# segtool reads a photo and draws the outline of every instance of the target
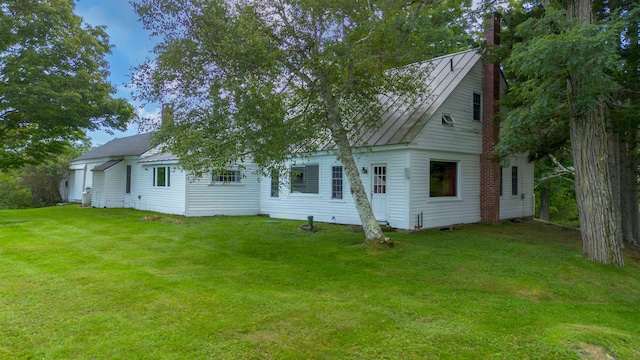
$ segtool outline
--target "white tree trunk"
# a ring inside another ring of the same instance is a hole
[[[343,165],[346,176],[349,183],[351,194],[354,200],[366,238],[364,242],[368,244],[377,243],[386,243],[390,241],[384,234],[373,212],[355,162],[352,149],[345,131],[340,121],[331,124],[332,138],[338,148],[338,156]]]
[[[357,209],[365,235],[365,244],[384,243],[393,244],[393,242],[385,236],[373,212],[355,162],[351,145],[339,114],[338,103],[329,90],[325,90],[325,99],[327,106],[327,127],[331,130],[332,138],[338,149],[338,157],[342,164],[350,187],[350,191]]]

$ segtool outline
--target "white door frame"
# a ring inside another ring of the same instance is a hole
[[[371,178],[370,185],[371,183],[370,195],[372,210],[375,216],[378,221],[388,221],[387,190],[388,181],[387,164],[385,163],[371,163]]]

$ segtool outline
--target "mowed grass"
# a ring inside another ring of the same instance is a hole
[[[321,223],[316,234],[297,229],[304,222],[252,217],[185,218],[123,209],[90,209],[71,206],[0,212],[0,359],[474,359],[605,359],[607,355],[620,359],[640,359],[640,268],[637,255],[626,253],[626,266],[622,269],[590,262],[582,258],[578,231],[533,222],[495,225],[469,225],[460,230],[423,232],[415,234],[391,233],[398,246],[390,250],[374,251],[362,246],[363,234],[351,233],[348,227]]]

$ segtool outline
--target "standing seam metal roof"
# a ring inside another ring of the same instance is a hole
[[[471,70],[475,64],[482,59],[477,50],[468,50],[461,52],[447,55],[428,60],[418,66],[429,66],[427,94],[423,95],[417,106],[408,106],[406,99],[401,96],[381,96],[383,107],[380,126],[352,140],[353,146],[378,146],[383,145],[406,144],[412,142],[432,116]],[[322,150],[327,150],[333,147],[333,143],[325,145]]]

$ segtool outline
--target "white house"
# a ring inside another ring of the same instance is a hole
[[[401,112],[394,106],[384,115],[380,128],[360,142],[371,147],[369,151],[362,151],[356,160],[375,215],[378,220],[400,229],[430,228],[465,223],[534,216],[534,168],[525,155],[514,156],[500,166],[491,162],[493,147],[483,152],[487,142],[496,142],[497,133],[487,135],[486,125],[496,125],[487,112],[499,94],[488,94],[483,85],[495,80],[498,85],[497,91],[504,91],[506,85],[499,70],[495,71],[496,79],[489,78],[481,57],[476,51],[466,51],[433,59],[429,85],[430,94],[418,109],[411,113]],[[355,224],[360,222],[342,167],[330,151],[323,151],[290,165],[302,176],[293,178],[265,179],[261,182],[260,211],[276,218],[304,219],[311,214],[317,221]],[[482,183],[496,193],[493,199],[482,200]],[[493,178],[487,179],[487,162],[495,171]],[[483,217],[483,209],[490,214]]]
[[[217,177],[197,178],[188,175],[177,165],[178,159],[169,153],[160,153],[159,148],[151,146],[152,132],[114,140],[73,160],[70,167],[69,202],[80,202],[82,192],[89,187],[91,194],[91,206],[101,208],[131,208],[190,216],[235,215],[254,215],[259,213],[259,190],[258,177],[255,173],[255,167],[247,166],[243,175],[237,168]]]
[[[432,59],[429,80],[429,95],[414,112],[400,111],[404,107],[389,103],[378,130],[368,134],[355,145],[367,150],[358,151],[356,162],[377,219],[399,229],[433,228],[462,223],[493,222],[501,219],[534,216],[533,186],[534,168],[525,155],[513,156],[502,165],[491,162],[499,128],[492,119],[497,108],[493,105],[507,86],[497,65],[483,63],[482,56],[472,50]],[[92,207],[123,207],[192,216],[268,214],[272,217],[303,220],[312,215],[316,221],[350,224],[360,223],[342,166],[329,148],[288,164],[294,175],[274,174],[270,177],[259,177],[251,164],[246,164],[246,169],[227,169],[219,175],[195,178],[179,168],[177,158],[150,146],[150,134],[145,134],[114,140],[72,161],[69,201],[78,201],[84,187],[92,187]]]

